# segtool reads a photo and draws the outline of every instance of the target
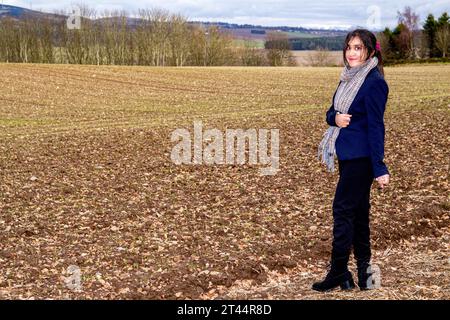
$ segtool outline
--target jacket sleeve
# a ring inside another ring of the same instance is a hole
[[[333,96],[332,103],[331,107],[329,109],[326,114],[326,122],[331,126],[337,126],[335,120],[335,119],[337,112],[334,108],[334,99],[336,95],[337,89],[336,90]]]
[[[383,160],[384,158],[384,141],[385,135],[384,114],[389,92],[389,89],[384,79],[378,79],[369,87],[369,91],[365,98],[365,102],[367,111],[368,129],[368,135],[370,154],[374,175],[375,179],[376,178],[389,173],[388,169]]]
[[[331,126],[337,126],[335,120],[335,119],[337,112],[334,108],[334,105],[332,105],[329,109],[326,114],[326,122]]]

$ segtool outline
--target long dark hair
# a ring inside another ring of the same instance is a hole
[[[350,41],[355,37],[359,37],[367,50],[367,55],[366,60],[368,60],[373,52],[375,52],[374,54],[378,59],[378,64],[377,68],[384,78],[384,72],[382,56],[381,51],[377,49],[377,40],[375,35],[371,31],[364,29],[357,29],[348,33],[345,40],[343,50],[343,59],[345,66],[349,66],[348,62],[346,58],[346,50]]]

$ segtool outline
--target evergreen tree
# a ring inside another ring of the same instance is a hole
[[[429,51],[429,57],[435,57],[439,55],[438,49],[436,47],[436,38],[437,26],[437,22],[434,17],[433,14],[429,14],[423,26],[423,32],[426,38],[427,47]]]

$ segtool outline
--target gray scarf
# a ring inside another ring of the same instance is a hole
[[[335,110],[339,111],[340,113],[347,114],[350,107],[353,101],[364,81],[367,75],[372,69],[378,65],[378,61],[377,56],[369,59],[361,65],[356,67],[351,68],[347,66],[342,71],[340,78],[341,81],[339,85],[333,102]],[[318,152],[319,161],[322,155],[322,163],[326,164],[329,171],[334,172],[335,170],[334,161],[336,153],[335,147],[335,143],[341,128],[336,126],[330,126],[323,135],[323,138],[319,145]]]

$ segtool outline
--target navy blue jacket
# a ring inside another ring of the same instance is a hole
[[[370,157],[375,178],[389,173],[388,169],[383,160],[384,156],[384,139],[385,135],[384,114],[389,91],[388,85],[376,66],[368,74],[350,107],[348,113],[352,115],[349,125],[345,128],[341,128],[339,135],[336,141],[336,154],[339,160],[345,160],[363,157]],[[326,121],[331,126],[336,126],[335,117],[337,112],[334,108],[334,98],[337,91],[336,89],[330,109],[326,112]]]

